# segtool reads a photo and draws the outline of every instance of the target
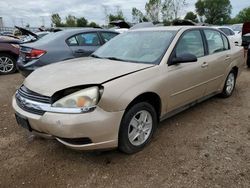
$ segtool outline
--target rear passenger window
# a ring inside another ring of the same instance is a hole
[[[84,46],[98,46],[100,45],[100,41],[98,36],[97,33],[83,33],[73,36],[67,40],[67,44],[71,46],[77,46],[75,45]]]
[[[112,39],[114,37],[118,35],[117,33],[105,32],[101,32],[101,35],[105,43]]]
[[[235,33],[231,30],[229,30],[230,32],[231,37],[233,35],[235,35]]]
[[[208,43],[208,46],[209,54],[212,54],[223,51],[224,49],[224,43],[220,32],[213,30],[204,30],[205,35]]]
[[[222,37],[224,45],[224,50],[226,50],[230,49],[229,43],[227,38],[223,35],[222,36]]]
[[[68,45],[71,46],[77,46],[78,44],[75,36],[70,38],[67,40]]]
[[[188,53],[191,54],[195,55],[197,58],[201,57],[205,55],[204,48],[204,47],[201,34],[199,30],[192,30],[194,31],[189,31],[185,33],[178,43],[176,49],[176,57],[178,57],[182,54]]]
[[[232,35],[230,34],[230,30],[226,28],[218,28],[228,36]]]

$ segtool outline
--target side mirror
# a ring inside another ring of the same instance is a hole
[[[188,53],[184,53],[178,56],[179,57],[174,57],[171,62],[170,65],[173,65],[181,63],[186,63],[197,62],[197,57],[195,55]]]

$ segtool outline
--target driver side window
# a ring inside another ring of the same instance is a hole
[[[202,57],[205,55],[204,47],[202,38],[201,34],[199,30],[192,30],[194,31],[189,31],[185,33],[178,43],[176,47],[176,57],[178,57],[183,54],[191,54],[196,56],[197,58]]]

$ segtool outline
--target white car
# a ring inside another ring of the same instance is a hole
[[[230,26],[230,27],[235,33],[242,34],[243,23],[239,23],[241,24],[235,24]]]
[[[233,31],[230,27],[224,26],[216,26],[218,27],[213,27],[220,30],[225,33],[232,42],[235,43],[236,46],[241,46],[242,42],[242,38],[241,33]]]

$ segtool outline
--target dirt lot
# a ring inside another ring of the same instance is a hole
[[[152,143],[140,153],[128,156],[117,151],[86,153],[78,152],[70,150],[53,140],[46,140],[35,137],[25,131],[16,124],[11,105],[11,98],[17,87],[21,84],[23,79],[19,74],[0,76],[0,187],[127,187],[227,187],[250,187],[250,75],[250,71],[245,70],[239,79],[236,91],[230,99],[221,99],[216,97],[161,123]]]

